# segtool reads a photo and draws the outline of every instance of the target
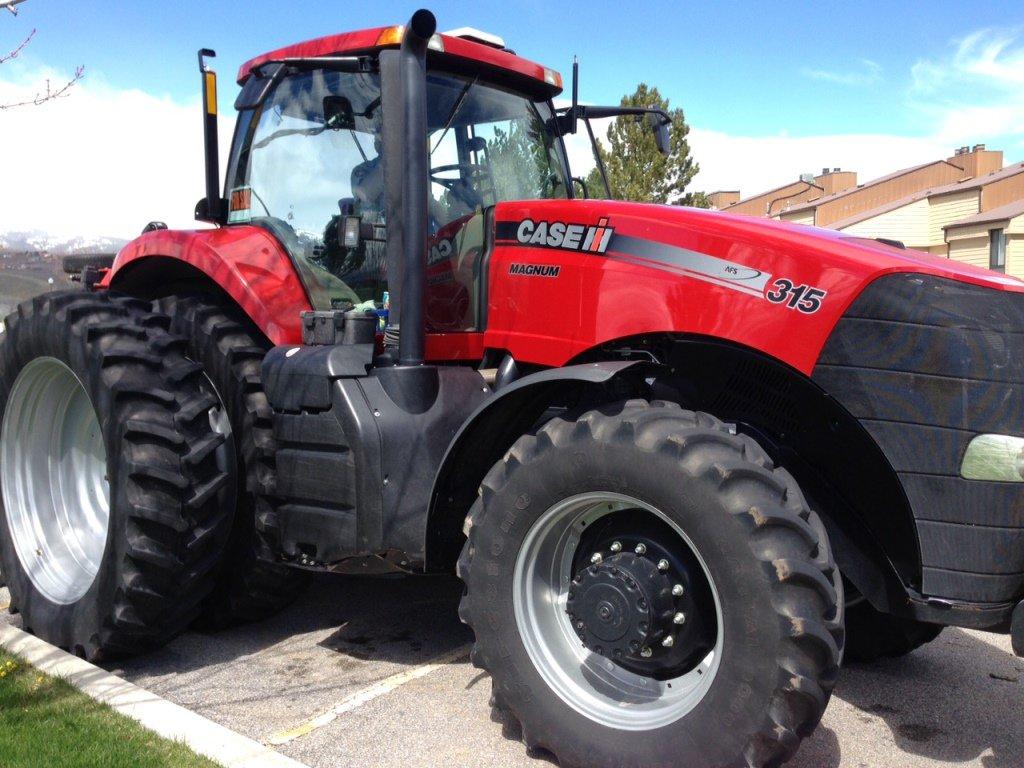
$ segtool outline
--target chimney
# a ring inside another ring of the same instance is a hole
[[[736,190],[730,191],[716,191],[709,194],[708,198],[712,208],[718,210],[723,209],[740,201],[740,191]]]
[[[984,175],[1003,168],[1003,152],[998,150],[987,150],[986,144],[975,144],[973,148],[965,146],[956,150],[954,156],[948,159],[951,164],[963,169],[965,178],[971,178]]]
[[[842,172],[839,167],[831,169],[824,167],[821,175],[813,179],[813,182],[823,189],[823,195],[829,195],[844,191],[857,185],[857,174],[854,172]]]

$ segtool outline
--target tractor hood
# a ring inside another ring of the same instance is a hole
[[[865,288],[885,275],[904,274],[928,276],[1005,293],[1024,293],[1024,282],[985,269],[828,230],[715,211],[611,201],[554,200],[500,203],[495,212],[495,253],[490,272],[496,284],[488,318],[487,345],[508,349],[519,335],[530,335],[532,360],[556,366],[572,358],[563,341],[547,350],[544,340],[558,324],[565,325],[568,306],[579,295],[579,322],[569,349],[577,355],[612,340],[655,332],[711,336],[758,349],[810,374],[832,329]],[[535,312],[527,319],[510,308],[526,306],[557,308]]]
[[[540,224],[579,223],[590,228],[604,224],[602,253],[629,246],[628,239],[639,239],[653,243],[690,249],[697,253],[739,262],[746,267],[763,271],[765,258],[777,253],[846,270],[863,278],[873,278],[889,272],[924,273],[1002,290],[1024,291],[1024,282],[989,270],[914,250],[901,248],[867,238],[851,236],[838,231],[750,216],[676,206],[588,200],[584,201],[537,201],[499,205],[497,220],[521,222],[528,219]],[[527,226],[520,232],[517,228],[516,239],[527,236],[535,245],[541,240],[536,228]],[[561,227],[546,226],[546,241],[556,242]],[[574,238],[566,246],[564,237],[558,247],[573,248]]]

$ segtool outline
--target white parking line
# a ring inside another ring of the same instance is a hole
[[[446,665],[469,656],[471,646],[463,646],[448,653],[441,655],[424,665],[396,674],[362,690],[350,695],[329,710],[294,728],[275,734],[266,742],[274,746],[286,744],[310,733],[332,722],[340,716],[396,689],[407,683],[423,677]]]

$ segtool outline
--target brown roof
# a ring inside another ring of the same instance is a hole
[[[993,209],[976,214],[943,227],[945,229],[981,224],[999,221],[1008,220],[1024,214],[1024,198]]]
[[[863,189],[868,188],[916,171],[926,167],[940,163],[945,163],[954,167],[960,168],[945,160],[927,162],[913,167],[905,168],[850,188],[797,205],[788,208],[783,212],[788,213],[800,211],[816,207],[820,205],[843,197]]]
[[[751,200],[761,198],[780,191],[797,184],[803,184],[808,188],[824,189],[814,182],[808,182],[798,178],[797,180],[789,182],[772,189],[749,196],[727,206],[723,210],[749,202]],[[824,198],[816,198],[817,201]],[[800,194],[798,192],[793,194]]]
[[[1024,172],[1024,161],[987,174],[919,191],[869,210],[855,214],[830,224],[829,228],[840,229],[908,205],[923,199],[961,191],[977,189],[989,184]],[[951,226],[957,226],[966,220],[962,220]],[[787,213],[798,209],[790,208]],[[986,215],[991,212],[977,215]],[[823,198],[814,203],[819,203]]]

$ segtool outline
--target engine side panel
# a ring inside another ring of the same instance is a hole
[[[217,229],[196,231],[159,230],[147,233],[130,242],[120,251],[110,271],[98,287],[116,289],[120,278],[132,271],[145,268],[145,260],[154,257],[174,258],[199,269],[230,295],[274,344],[292,344],[301,342],[300,312],[311,309],[310,301],[291,261],[281,245],[265,230],[252,226],[232,226]],[[154,269],[151,280],[157,287],[161,279],[161,269]]]
[[[815,368],[812,378],[857,418],[882,449],[900,479],[916,519],[922,559],[922,591],[927,595],[986,602],[1008,601],[1024,592],[1024,483],[965,480],[960,475],[960,464],[969,441],[984,432],[1024,436],[1024,295],[995,291],[933,276],[899,274],[883,278],[870,285],[845,314],[830,337]]]
[[[931,274],[1008,291],[1024,290],[1020,281],[942,259],[806,227],[717,212],[609,201],[551,201],[498,204],[495,216],[495,248],[491,258],[486,346],[508,349],[517,360],[561,366],[580,353],[609,340],[655,332],[699,334],[729,340],[763,352],[809,375],[834,325],[866,286],[882,275],[897,272]]]

